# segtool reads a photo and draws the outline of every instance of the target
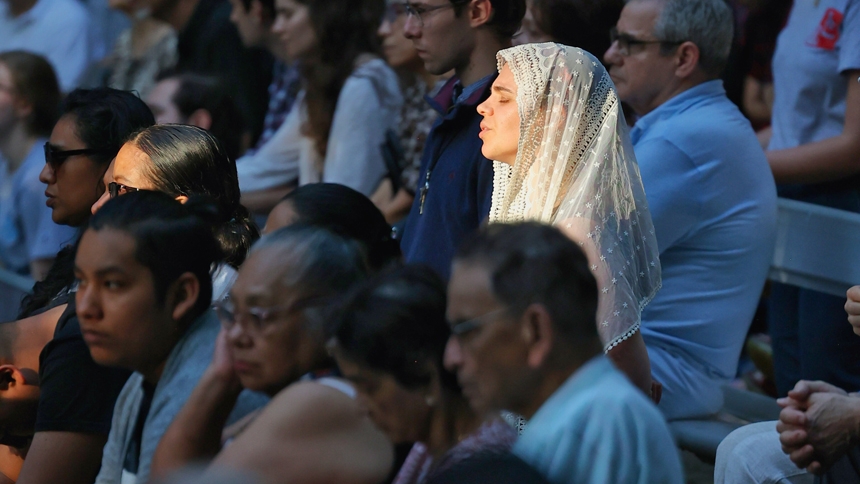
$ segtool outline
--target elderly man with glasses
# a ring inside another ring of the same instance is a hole
[[[643,311],[641,331],[649,351],[654,378],[664,384],[660,408],[668,419],[702,417],[717,412],[723,403],[720,386],[735,377],[740,351],[757,306],[773,251],[776,223],[776,189],[763,152],[748,121],[728,99],[719,76],[729,56],[733,25],[731,11],[723,0],[633,0],[627,3],[612,33],[612,44],[604,58],[621,100],[629,104],[639,118],[630,132],[655,228],[663,271],[663,288]]]
[[[463,246],[455,257],[448,292],[448,313],[452,334],[445,349],[445,365],[455,372],[464,394],[475,412],[510,410],[529,420],[512,451],[555,484],[684,483],[678,455],[664,419],[652,402],[617,369],[605,355],[595,322],[598,297],[597,286],[585,256],[576,243],[553,227],[532,223],[512,225],[490,225]]]

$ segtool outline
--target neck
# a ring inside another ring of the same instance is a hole
[[[145,381],[151,385],[156,386],[160,379],[162,375],[165,368],[168,357],[153,367],[138,370],[143,376]]]
[[[483,78],[496,72],[497,67],[496,54],[498,51],[511,46],[510,40],[503,41],[490,31],[486,29],[482,29],[476,34],[478,38],[467,64],[461,66],[455,67],[455,72],[463,86],[469,86]]]
[[[589,347],[575,348],[570,354],[583,356],[567,358],[563,361],[553,362],[548,362],[547,368],[543,369],[535,378],[538,383],[532,389],[523,404],[512,410],[520,414],[528,420],[532,418],[550,397],[575,373],[592,358],[602,353],[602,345],[597,342]]]
[[[696,74],[679,80],[672,85],[668,86],[666,90],[649,105],[641,108],[634,108],[634,110],[639,116],[643,116],[651,112],[670,100],[688,90],[712,79],[708,78],[703,74]]]
[[[18,169],[32,149],[37,137],[29,134],[23,123],[18,123],[8,134],[0,139],[0,152],[9,164],[10,171],[13,172]]]
[[[9,8],[9,12],[12,17],[17,17],[28,11],[34,7],[38,0],[11,0],[8,2]]]
[[[166,11],[153,12],[153,17],[164,21],[171,25],[176,31],[181,33],[189,21],[197,6],[201,0],[177,0],[174,5],[164,10]]]
[[[430,453],[437,458],[458,444],[462,438],[474,432],[481,425],[481,420],[470,408],[465,399],[460,396],[447,395],[437,406],[431,416],[429,437],[425,443]]]
[[[291,64],[292,61],[287,54],[287,52],[283,42],[278,36],[272,33],[269,27],[265,39],[265,48],[277,59],[287,64]]]

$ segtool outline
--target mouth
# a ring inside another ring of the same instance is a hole
[[[82,330],[82,334],[83,338],[88,346],[101,346],[105,344],[110,337],[105,333],[92,330]]]
[[[236,372],[241,374],[242,373],[249,373],[253,371],[258,365],[248,362],[241,360],[235,360],[233,363],[233,367]]]
[[[55,196],[52,195],[46,191],[44,194],[46,198],[45,204],[49,207],[53,207],[55,200]]]

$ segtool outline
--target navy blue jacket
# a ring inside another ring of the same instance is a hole
[[[495,75],[485,85],[459,104],[453,104],[453,92],[457,79],[452,77],[433,98],[426,98],[428,103],[441,114],[434,124],[426,141],[415,199],[403,231],[401,246],[406,262],[423,263],[433,268],[446,280],[450,277],[451,263],[459,244],[487,219],[490,210],[493,182],[493,164],[481,154],[482,141],[478,136],[482,119],[476,110],[476,106],[488,98]],[[428,171],[430,169],[429,188],[424,190]]]

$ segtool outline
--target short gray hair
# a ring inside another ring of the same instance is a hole
[[[718,77],[726,66],[732,45],[734,25],[732,12],[725,0],[656,0],[663,4],[663,9],[654,27],[653,34],[657,39],[669,42],[678,42],[689,41],[695,44],[700,52],[699,65],[706,74],[712,77]]]
[[[270,254],[272,271],[282,271],[281,280],[286,287],[293,288],[299,293],[301,298],[320,299],[317,303],[303,310],[309,329],[327,331],[326,324],[334,308],[339,306],[339,300],[349,292],[353,286],[365,279],[367,275],[367,263],[361,248],[355,241],[341,237],[323,228],[304,225],[292,225],[277,230],[261,238],[252,248],[250,254],[253,255],[264,250],[272,249],[274,253]]]

